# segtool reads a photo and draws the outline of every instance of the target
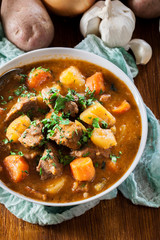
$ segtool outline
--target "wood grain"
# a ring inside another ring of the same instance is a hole
[[[31,240],[29,239],[39,240],[89,240],[160,240],[160,209],[156,209],[133,205],[130,201],[126,199],[119,193],[117,198],[109,201],[103,201],[97,206],[79,217],[55,226],[47,226],[43,227],[27,223],[15,217],[2,205],[0,205],[0,240]],[[150,43],[153,49],[153,56],[151,61],[145,66],[139,66],[139,75],[135,78],[135,83],[139,90],[145,102],[152,110],[157,117],[160,118],[160,36],[158,30],[158,19],[148,20],[137,19],[136,29],[134,35],[135,38],[140,38],[144,39]],[[52,17],[55,27],[55,37],[52,46],[73,47],[81,41],[82,37],[79,31],[79,17],[72,19],[63,18],[55,16]]]

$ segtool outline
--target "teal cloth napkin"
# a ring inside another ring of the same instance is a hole
[[[126,198],[130,199],[133,203],[153,207],[160,207],[160,147],[159,143],[160,137],[160,126],[158,121],[150,110],[147,107],[148,123],[149,121],[147,145],[139,163],[133,173],[127,178],[123,184],[118,188]],[[104,196],[101,198],[82,205],[67,207],[50,207],[32,203],[23,200],[15,196],[0,188],[0,203],[4,204],[7,209],[17,217],[34,224],[46,225],[57,224],[70,219],[76,216],[80,216],[86,211],[92,208],[98,204],[100,200],[103,200],[115,198],[117,194],[117,189]],[[100,39],[93,35],[89,35],[86,39],[76,46],[77,49],[82,49],[96,54],[107,59],[112,62],[124,71],[130,78],[132,80],[138,73],[136,65],[131,55],[126,52],[123,48],[115,48],[113,49],[106,47]],[[0,28],[0,67],[6,62],[23,53],[22,51],[18,49],[4,37],[1,25]]]

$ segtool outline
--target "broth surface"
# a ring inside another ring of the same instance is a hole
[[[22,67],[24,74],[28,74],[32,69],[41,66],[52,71],[53,75],[53,82],[45,84],[42,84],[38,91],[41,91],[45,86],[52,87],[54,81],[55,82],[59,82],[59,77],[62,71],[71,66],[77,67],[86,79],[96,72],[102,72],[104,77],[106,90],[104,94],[110,94],[111,98],[105,103],[102,105],[111,113],[114,106],[119,106],[125,99],[131,106],[130,110],[122,114],[112,114],[116,119],[116,132],[115,136],[117,143],[117,145],[111,148],[111,155],[119,156],[116,163],[116,169],[114,172],[109,166],[111,160],[109,156],[107,159],[98,159],[93,161],[94,163],[96,173],[94,179],[87,183],[88,189],[87,193],[87,198],[95,195],[107,189],[122,177],[128,169],[132,163],[138,150],[141,138],[141,120],[138,108],[132,94],[126,85],[111,72],[98,66],[84,61],[65,59],[56,59],[56,60],[40,62]],[[45,201],[59,203],[76,201],[84,199],[84,193],[87,191],[74,191],[72,190],[75,180],[72,176],[69,164],[63,167],[63,176],[65,176],[65,185],[55,194],[47,193],[45,189],[49,185],[54,183],[55,179],[60,177],[56,177],[51,179],[41,180],[39,173],[35,170],[40,157],[35,157],[37,158],[28,161],[29,165],[29,174],[23,181],[16,183],[12,182],[8,173],[2,161],[9,155],[10,151],[16,150],[11,145],[11,149],[6,150],[3,141],[6,137],[6,129],[9,125],[5,121],[6,115],[14,104],[17,102],[18,97],[14,93],[22,83],[20,83],[11,79],[10,82],[0,89],[0,94],[3,98],[0,105],[1,108],[7,108],[0,117],[0,155],[1,153],[0,165],[3,169],[0,173],[0,179],[11,189],[22,194],[39,200],[43,200],[28,192],[25,187],[28,186],[43,194],[47,194],[47,200]],[[95,189],[95,185],[104,181],[105,178],[105,184],[103,188],[98,191]],[[68,155],[70,151],[66,148],[63,149],[63,154]],[[62,89],[62,95],[66,95],[66,90]],[[15,97],[9,101],[7,101],[9,96]],[[8,104],[3,104],[6,100]],[[120,151],[123,154],[119,154]]]

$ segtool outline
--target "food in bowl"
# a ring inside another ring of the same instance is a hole
[[[11,189],[19,193],[36,200],[57,203],[64,203],[73,202],[86,199],[98,194],[107,189],[120,179],[126,172],[133,162],[140,145],[142,131],[141,118],[138,107],[132,94],[128,87],[117,77],[109,71],[101,67],[85,61],[65,58],[67,59],[60,59],[46,60],[42,62],[37,62],[21,67],[22,73],[14,76],[8,80],[6,84],[1,86],[0,93],[1,98],[0,107],[0,116],[1,120],[0,125],[0,152],[2,157],[0,161],[0,179]]]

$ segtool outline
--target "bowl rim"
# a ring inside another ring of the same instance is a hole
[[[81,200],[72,202],[56,203],[52,202],[42,201],[36,200],[32,198],[24,196],[23,194],[15,192],[15,191],[10,189],[4,182],[0,180],[0,187],[1,187],[8,192],[24,200],[34,203],[47,206],[61,207],[72,206],[83,204],[87,203],[91,201],[97,200],[118,187],[131,173],[135,168],[139,161],[144,150],[147,138],[148,129],[148,125],[146,109],[142,98],[138,90],[134,84],[131,80],[121,69],[111,62],[104,58],[97,55],[93,53],[78,49],[58,47],[54,47],[50,48],[46,48],[40,49],[25,53],[9,61],[3,65],[0,69],[0,75],[14,67],[19,67],[25,65],[25,61],[28,57],[28,64],[41,61],[45,59],[49,60],[57,58],[57,59],[66,58],[81,60],[92,63],[96,65],[106,69],[110,71],[122,81],[130,90],[133,96],[140,113],[141,119],[142,128],[141,133],[141,139],[139,147],[136,155],[132,163],[128,169],[123,175],[123,176],[107,189],[100,193],[86,199]],[[38,56],[42,58],[38,59]],[[37,58],[35,61],[34,58]]]

